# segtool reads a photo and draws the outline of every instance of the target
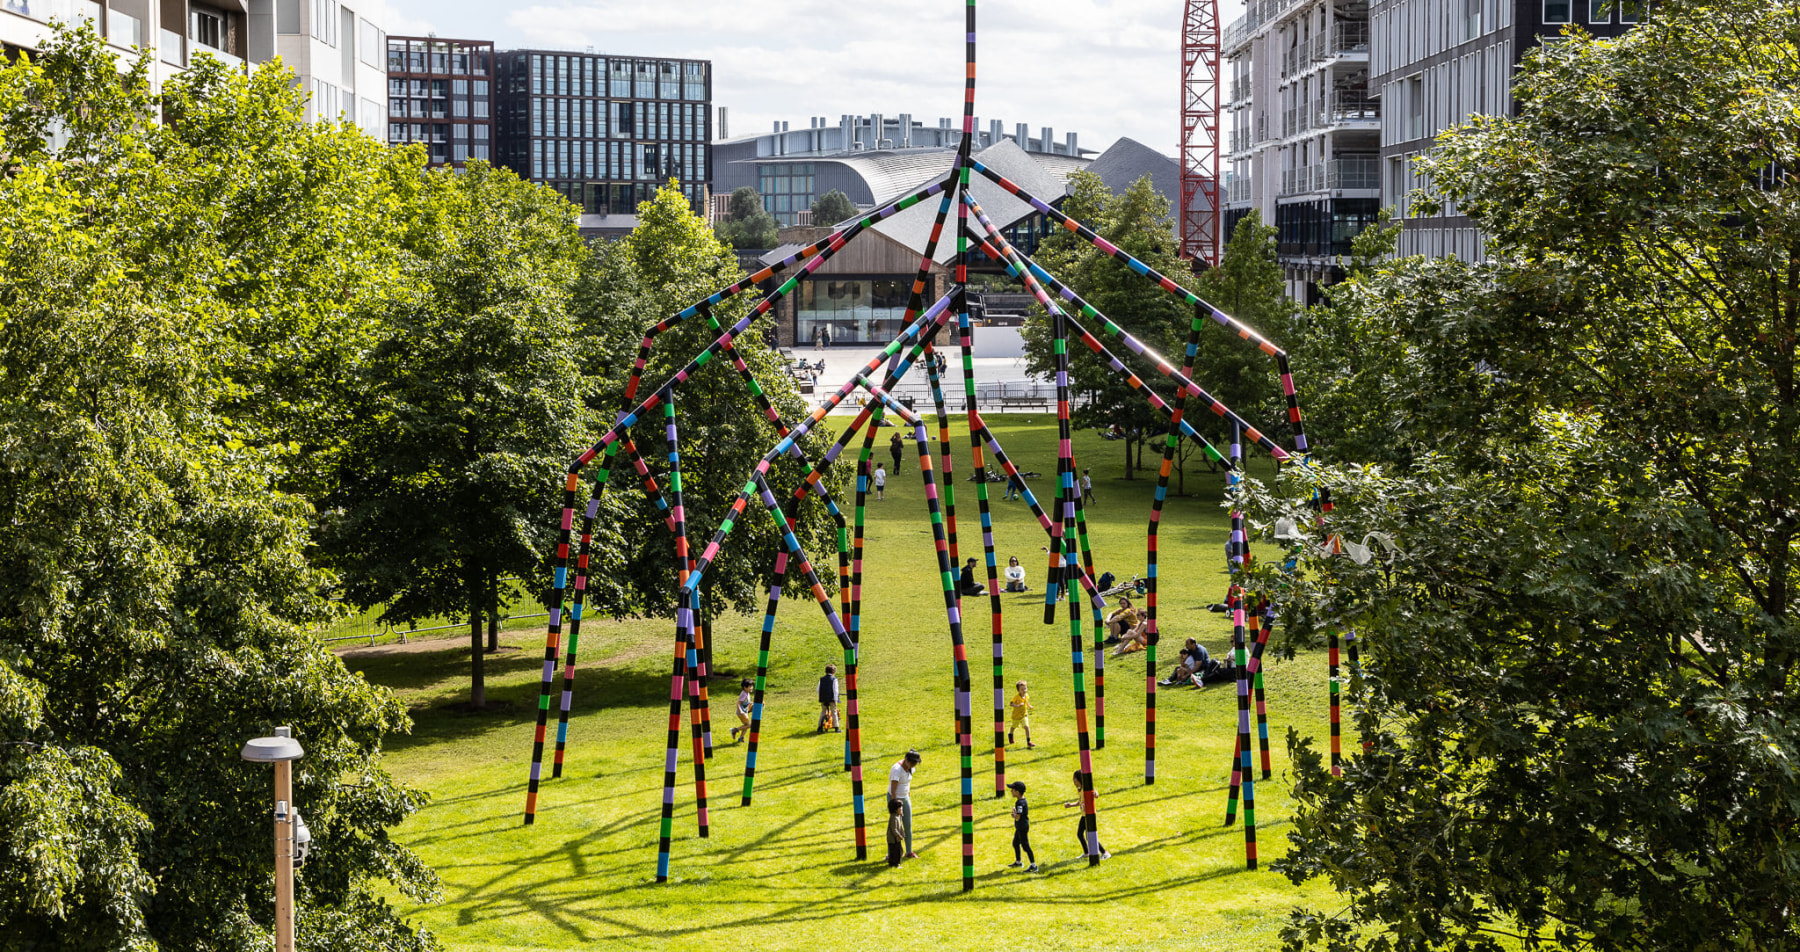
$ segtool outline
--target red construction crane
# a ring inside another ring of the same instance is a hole
[[[1220,33],[1217,0],[1186,0],[1182,44],[1182,88],[1180,256],[1210,265],[1217,265],[1220,253],[1219,136],[1220,94]]]

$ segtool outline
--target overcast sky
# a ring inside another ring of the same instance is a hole
[[[941,116],[961,118],[964,4],[962,0],[576,0],[536,3],[483,0],[386,0],[389,33],[494,40],[500,49],[526,47],[710,59],[714,67],[713,105],[728,107],[733,136],[769,131],[775,119],[803,129],[811,116],[826,116],[833,125],[842,113],[907,113],[930,127]],[[1180,126],[1180,32],[1185,0],[979,0],[977,118],[1003,120],[1009,135],[1016,122],[1052,127],[1057,141],[1076,131],[1084,149],[1103,149],[1119,137],[1131,137],[1167,155],[1175,156]],[[1241,14],[1241,0],[1221,0],[1221,28]]]

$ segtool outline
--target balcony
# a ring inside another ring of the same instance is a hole
[[[58,21],[74,26],[84,19],[92,21],[98,29],[102,8],[100,3],[87,0],[0,0],[0,9],[43,22]]]
[[[1378,190],[1380,186],[1380,165],[1378,156],[1370,155],[1343,156],[1330,161],[1326,168],[1326,187],[1333,190]]]
[[[145,34],[143,21],[117,10],[109,10],[106,19],[108,39],[115,45],[123,47],[136,47],[145,45]]]
[[[159,40],[159,55],[163,63],[184,69],[187,65],[186,39],[182,34],[173,32],[165,29],[160,31]]]
[[[1380,110],[1379,101],[1361,93],[1337,93],[1331,97],[1328,110],[1324,114],[1332,125],[1361,122],[1378,122],[1380,118]]]
[[[1247,177],[1235,177],[1228,184],[1226,201],[1231,204],[1248,203],[1253,199],[1253,180]]]
[[[201,43],[196,42],[192,50],[195,56],[206,55],[217,59],[234,72],[243,73],[248,72],[248,66],[244,59],[223,50]]]

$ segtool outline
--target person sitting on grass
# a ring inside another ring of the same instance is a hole
[[[1010,557],[1008,566],[1005,572],[1006,581],[1005,592],[1027,592],[1030,588],[1025,584],[1026,570],[1021,566],[1017,557]]]
[[[1106,622],[1109,635],[1104,644],[1118,644],[1141,620],[1140,614],[1133,606],[1129,597],[1121,597],[1117,608],[1107,617]]]
[[[1193,638],[1187,638],[1180,653],[1180,660],[1167,679],[1157,682],[1163,686],[1172,686],[1193,682],[1196,675],[1203,676],[1218,666],[1218,662],[1210,658],[1209,652]]]
[[[957,586],[958,594],[965,596],[979,596],[985,594],[985,587],[976,581],[974,573],[977,559],[970,557],[966,561],[961,570]]]

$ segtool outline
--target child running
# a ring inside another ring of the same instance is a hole
[[[1030,864],[1026,872],[1038,872],[1039,868],[1036,863],[1034,853],[1029,843],[1029,806],[1025,797],[1026,785],[1020,781],[1013,781],[1006,786],[1015,794],[1015,800],[1011,813],[1015,826],[1013,845],[1016,860],[1007,868],[1017,868],[1021,866],[1020,857],[1021,849]]]
[[[1081,855],[1086,857],[1088,848],[1089,818],[1084,810],[1078,819],[1077,836],[1081,849]],[[1082,772],[1078,770],[1073,773],[1073,782],[1078,798],[1064,802],[1064,808],[1080,807],[1082,803],[1082,796],[1087,793],[1087,789],[1083,784]],[[1094,829],[1095,837],[1094,847],[1099,850],[1101,859],[1111,859],[1111,854],[1098,842],[1097,831],[1097,816]],[[1097,792],[1092,795],[1098,800]]]
[[[1029,699],[1026,681],[1020,680],[1016,685],[1016,693],[1010,701],[1011,718],[1007,736],[1008,744],[1014,743],[1014,736],[1016,731],[1023,727],[1025,734],[1027,748],[1032,750],[1035,746],[1031,739],[1029,713],[1032,709]]]
[[[740,722],[740,727],[732,728],[731,733],[734,740],[747,739],[751,722],[750,715],[752,704],[752,681],[745,677],[741,682],[741,691],[738,697],[736,714]]]

